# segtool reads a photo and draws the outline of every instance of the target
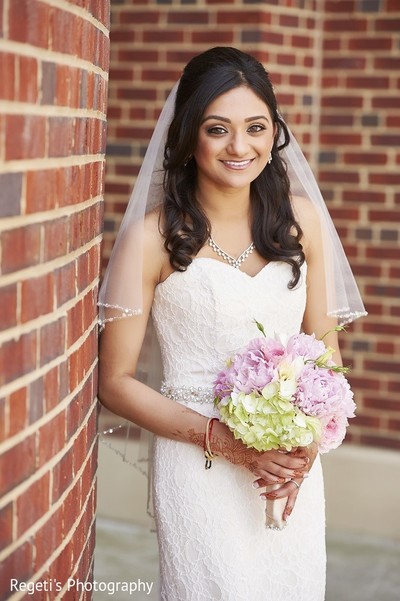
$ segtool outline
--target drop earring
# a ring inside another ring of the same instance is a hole
[[[272,161],[272,153],[270,153],[269,160],[268,158],[267,164],[270,164]]]

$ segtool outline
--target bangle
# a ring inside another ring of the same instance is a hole
[[[204,438],[204,445],[205,467],[206,471],[212,467],[212,462],[217,456],[212,452],[210,442],[213,425],[213,421],[219,421],[215,418],[210,418],[207,422]]]

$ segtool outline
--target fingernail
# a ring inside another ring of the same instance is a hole
[[[258,481],[254,481],[252,484],[252,486],[254,489],[258,489],[260,486]]]
[[[263,495],[259,495],[260,500],[265,501],[266,501],[266,497],[265,494],[261,494]]]
[[[309,477],[309,473],[307,471],[305,474],[304,472],[303,479],[305,479]]]

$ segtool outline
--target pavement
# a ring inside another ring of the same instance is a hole
[[[148,527],[114,519],[98,518],[97,525],[94,576],[98,590],[93,593],[93,601],[158,601],[158,552],[155,532],[150,532]],[[400,542],[387,539],[327,530],[327,548],[328,556],[326,601],[400,601]],[[119,589],[130,587],[130,590],[117,590],[117,582]]]

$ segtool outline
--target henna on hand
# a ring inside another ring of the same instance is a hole
[[[268,485],[272,483],[282,483],[289,478],[303,478],[305,468],[309,469],[310,460],[307,456],[312,455],[312,450],[303,448],[290,453],[284,453],[282,457],[285,455],[297,456],[297,462],[301,459],[304,461],[303,466],[290,467],[283,464],[274,456],[265,457],[268,453],[260,453],[254,449],[246,447],[242,441],[235,439],[233,435],[225,425],[217,421],[216,423],[217,427],[213,432],[210,441],[211,450],[214,455],[223,457],[232,464],[244,467],[260,478],[264,479],[267,483],[259,485]],[[204,432],[198,432],[193,428],[187,431],[186,439],[199,447],[204,448]]]
[[[212,449],[216,454],[222,456],[232,464],[242,466],[253,472],[257,469],[257,463],[254,458],[254,450],[249,449],[240,441],[228,436],[225,436],[221,439],[214,436],[211,441]]]
[[[195,432],[195,430],[191,428],[188,432],[188,441],[193,443],[194,444],[203,448],[204,446],[204,433]]]
[[[246,447],[241,441],[234,439],[231,435],[227,434],[220,438],[214,435],[212,436],[210,441],[212,451],[215,455],[223,457],[231,463],[235,465],[243,466],[254,473],[257,467],[257,463],[254,459],[254,451]],[[193,429],[188,430],[188,441],[203,448],[204,446],[204,433],[197,432]]]

